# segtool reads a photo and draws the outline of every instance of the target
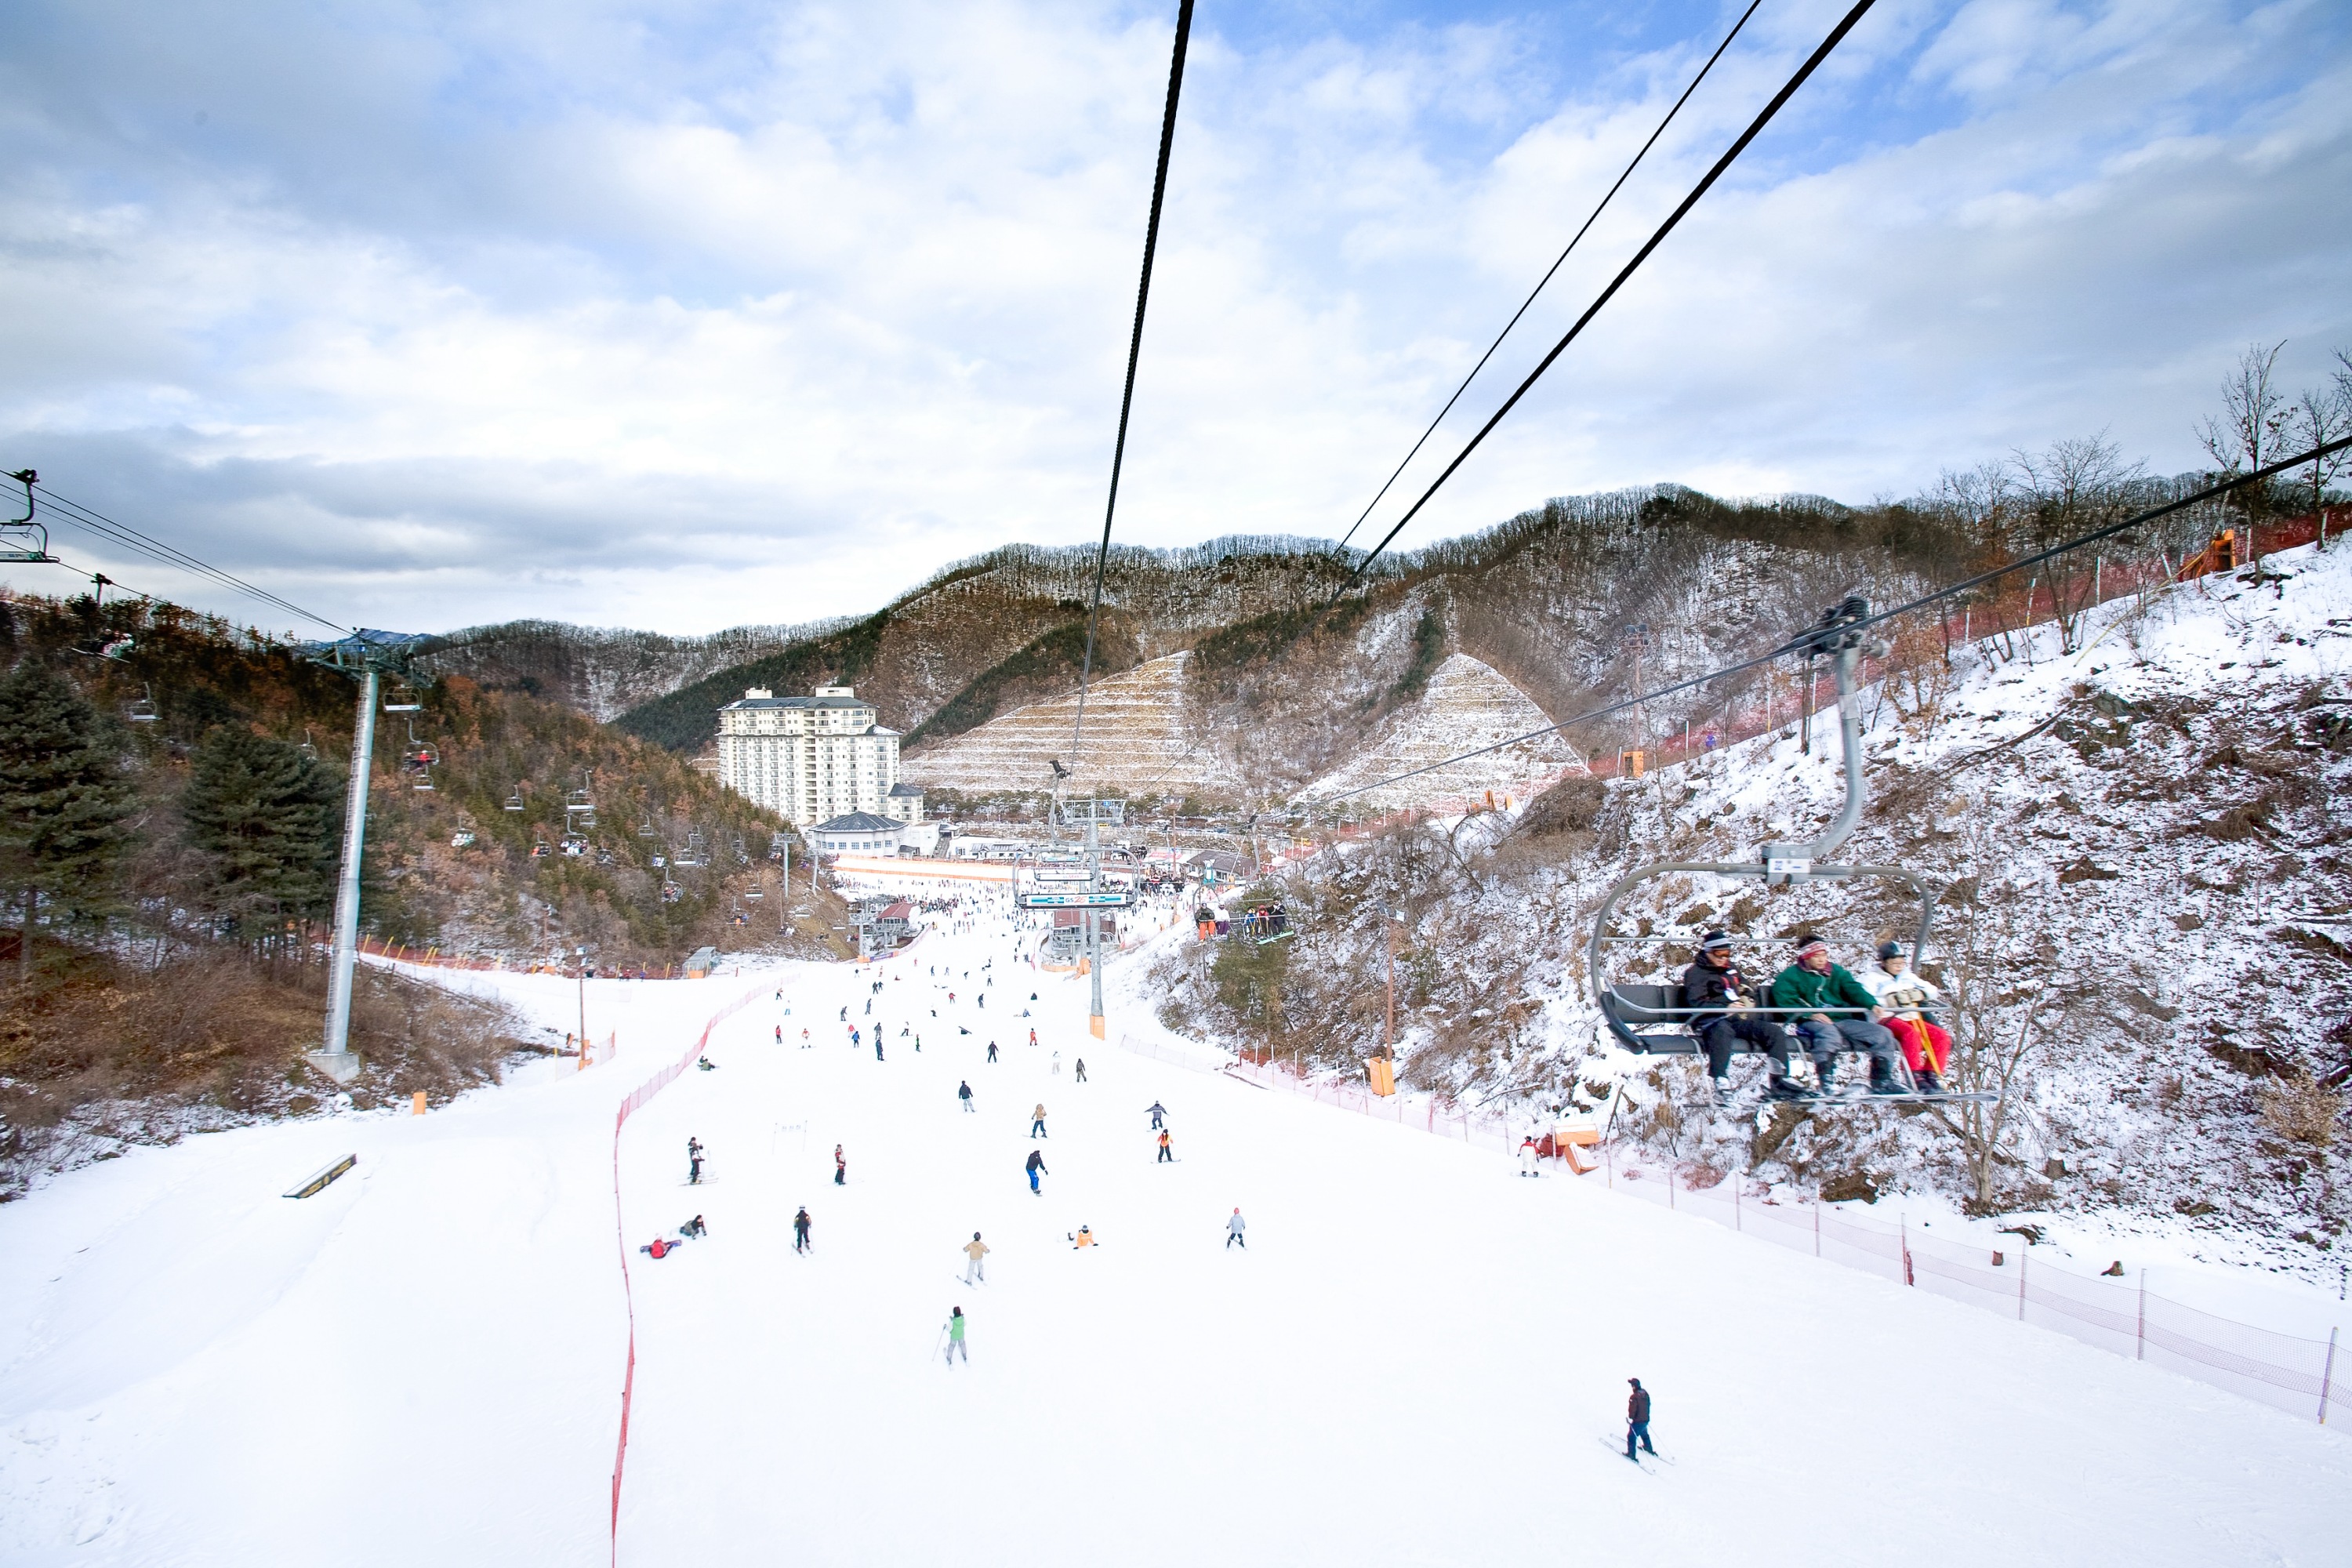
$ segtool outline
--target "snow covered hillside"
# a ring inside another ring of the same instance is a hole
[[[1313,804],[1417,769],[1432,770],[1353,796],[1357,810],[1375,810],[1423,805],[1449,797],[1527,791],[1528,780],[1549,781],[1565,769],[1581,767],[1582,760],[1563,738],[1549,734],[1464,762],[1435,765],[1468,751],[1481,750],[1549,726],[1550,721],[1535,703],[1487,664],[1457,652],[1439,665],[1418,700],[1391,716],[1367,745],[1339,768],[1313,782],[1296,797]]]
[[[1981,1562],[1994,1518],[2000,1557],[2024,1563],[2333,1562],[2352,1520],[2352,1446],[2343,1436],[2134,1364],[1560,1178],[1525,1181],[1500,1157],[1105,1048],[1085,1034],[1086,984],[1028,971],[1010,926],[992,915],[877,968],[801,965],[688,984],[593,984],[589,1027],[621,1033],[617,1063],[521,1079],[426,1117],[328,1117],[190,1140],[69,1174],[0,1214],[13,1281],[0,1311],[0,1556],[22,1563],[577,1563],[604,1554],[625,1336],[613,1205],[634,1271],[637,1365],[617,1555],[634,1563],[1485,1563],[1538,1556],[1795,1564]],[[722,1003],[757,994],[712,1039],[713,1072],[687,1071],[629,1121],[613,1166],[613,1110]],[[1651,1387],[1663,1467],[1636,1470],[1617,1451],[1629,1375]],[[561,981],[478,976],[552,1023],[575,1005]],[[357,1150],[361,1165],[315,1199],[277,1195],[328,1159]],[[699,1214],[710,1234],[656,1261],[635,1249]],[[969,1363],[941,1363],[941,1326],[955,1305],[969,1321]],[[990,1247],[986,1284],[965,1286],[961,1247],[977,1229]],[[1146,1108],[1167,1106],[1176,1161],[1158,1163]],[[795,1255],[789,1221],[806,1205],[814,1251]],[[688,1139],[708,1150],[704,1184],[686,1184]],[[1046,1169],[1034,1197],[1022,1171],[1034,1149]],[[1238,1205],[1247,1249],[1223,1244]]]
[[[1692,1063],[1622,1057],[1600,1047],[1582,952],[1601,894],[1629,868],[1650,861],[1747,859],[1767,837],[1808,835],[1834,812],[1840,789],[1832,722],[1817,721],[1810,756],[1788,730],[1608,792],[1573,819],[1452,834],[1444,823],[1317,862],[1292,891],[1302,933],[1274,975],[1214,977],[1198,951],[1163,971],[1176,1023],[1192,1031],[1251,1039],[1347,1073],[1381,1036],[1381,899],[1411,916],[1397,963],[1407,1079],[1478,1102],[1603,1108],[1622,1085],[1614,1132],[1664,1159],[1810,1190],[1933,1194],[2021,1223],[2142,1238],[2164,1250],[2261,1264],[2335,1287],[2350,1207],[2334,1173],[2352,1072],[2352,862],[2343,854],[2345,791],[2352,782],[2352,551],[2273,554],[2264,581],[2230,575],[2095,610],[2065,650],[2056,629],[1975,643],[1865,697],[1870,807],[1843,858],[1915,867],[1938,887],[1938,944],[1982,1085],[2012,1091],[2000,1124],[1965,1137],[1953,1118],[1759,1108],[1759,1068],[1740,1067],[1738,1113],[1712,1115]],[[1708,926],[1729,929],[1744,969],[1768,977],[1788,961],[1796,936],[1820,931],[1857,972],[1881,940],[1910,935],[1917,905],[1848,883],[1777,890],[1697,875],[1666,880],[1622,909],[1620,973],[1653,981],[1676,974]]]

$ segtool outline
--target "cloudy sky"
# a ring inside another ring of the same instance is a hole
[[[870,609],[945,562],[1005,542],[1081,542],[1098,532],[1175,6],[1076,0],[739,5],[730,0],[178,4],[15,0],[0,21],[0,463],[344,623],[428,629],[527,615],[687,632]],[[2352,331],[2352,11],[2337,0],[1885,1],[1402,540],[1407,545],[1478,528],[1549,496],[1674,479],[1725,493],[1902,494],[2010,447],[2103,430],[2162,472],[2194,466],[2193,424],[2242,346],[2283,341],[2289,384],[2311,382]],[[1341,534],[1743,5],[1202,0],[1197,13],[1118,522],[1122,541],[1169,545],[1238,531]],[[1474,427],[1836,20],[1836,0],[1769,0],[1463,405],[1450,439]],[[271,626],[288,622],[59,526],[52,546],[76,564]],[[68,591],[62,569],[15,567],[18,588]]]

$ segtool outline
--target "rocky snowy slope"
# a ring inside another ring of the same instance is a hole
[[[1364,749],[1299,792],[1298,800],[1315,804],[1351,791],[1359,810],[1375,810],[1418,806],[1452,797],[1473,798],[1491,791],[1497,799],[1518,798],[1582,763],[1573,748],[1556,734],[1519,742],[1467,761],[1446,763],[1445,759],[1492,746],[1549,726],[1550,721],[1533,701],[1486,663],[1457,652],[1440,664],[1419,700],[1391,716]],[[1364,786],[1423,768],[1413,777],[1367,790]]]
[[[2352,777],[2352,549],[2273,555],[2268,574],[2220,577],[2094,611],[2070,641],[2058,629],[1958,647],[1951,665],[1870,691],[1864,705],[1871,805],[1849,858],[1912,866],[1937,884],[1939,955],[1973,1074],[2011,1095],[1999,1121],[1971,1127],[1957,1115],[1789,1111],[1710,1116],[1689,1063],[1624,1058],[1600,1047],[1582,952],[1600,893],[1635,863],[1746,858],[1765,837],[1810,831],[1833,812],[1840,784],[1831,749],[1779,732],[1635,784],[1612,784],[1592,810],[1538,832],[1490,827],[1427,850],[1412,834],[1331,858],[1307,872],[1292,901],[1306,928],[1272,985],[1276,1016],[1202,967],[1166,975],[1174,1016],[1232,1039],[1267,1030],[1343,1072],[1379,1037],[1377,896],[1402,902],[1413,917],[1399,968],[1410,1079],[1471,1098],[1615,1107],[1615,1132],[1685,1163],[1856,1193],[1941,1192],[1974,1209],[2178,1235],[2186,1248],[2334,1281],[2348,1205],[2334,1171],[2352,1066],[2352,863],[2344,851],[2344,793]],[[1773,891],[1696,875],[1664,883],[1625,909],[1620,973],[1654,980],[1677,972],[1708,924],[1734,931],[1750,971],[1777,971],[1801,932],[1824,931],[1850,967],[1916,921],[1916,905],[1831,883]]]
[[[1181,794],[1215,785],[1222,768],[1222,750],[1192,738],[1183,673],[1190,654],[1179,651],[1094,684],[1087,698],[1083,739],[1072,749],[1079,700],[1075,693],[1019,708],[972,730],[906,754],[900,775],[910,782],[974,793],[1050,789],[1049,758],[1072,770],[1072,788],[1138,795]]]

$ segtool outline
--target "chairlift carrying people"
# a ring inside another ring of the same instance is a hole
[[[1837,864],[1829,859],[1859,824],[1866,796],[1855,676],[1866,645],[1859,624],[1869,617],[1866,601],[1853,595],[1824,612],[1816,626],[1787,646],[1784,652],[1830,659],[1837,684],[1844,791],[1843,809],[1817,837],[1805,843],[1768,842],[1754,863],[1656,863],[1637,868],[1613,886],[1601,902],[1588,947],[1587,969],[1604,1026],[1622,1047],[1639,1054],[1706,1054],[1719,1100],[1727,1091],[1727,1058],[1736,1052],[1764,1052],[1773,1057],[1772,1092],[1780,1099],[1801,1095],[1787,1073],[1796,1022],[1813,1024],[1806,1043],[1819,1066],[1844,1048],[1870,1049],[1881,1089],[1873,1099],[1892,1103],[1991,1098],[1952,1094],[1917,1081],[1895,1081],[1883,1044],[1874,1036],[1854,1040],[1833,1022],[1824,1033],[1818,1017],[1839,1010],[1814,1005],[1770,1005],[1743,984],[1735,997],[1706,990],[1706,947],[1685,979],[1697,979],[1706,994],[1693,997],[1683,985],[1643,984],[1612,977],[1610,949],[1666,938],[1619,935],[1613,929],[1614,911],[1636,889],[1669,877],[1694,873],[1760,879],[1766,886],[1869,878],[1904,883],[1917,900],[1918,919],[1910,952],[1924,952],[1935,917],[1933,897],[1923,879],[1904,866]],[[1705,942],[1729,946],[1727,933],[1710,932]],[[1832,1080],[1833,1069],[1822,1075],[1824,1087]]]

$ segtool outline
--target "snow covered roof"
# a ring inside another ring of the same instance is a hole
[[[818,824],[813,831],[832,834],[897,832],[906,826],[897,820],[865,813],[850,813]]]

